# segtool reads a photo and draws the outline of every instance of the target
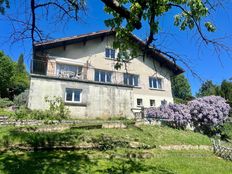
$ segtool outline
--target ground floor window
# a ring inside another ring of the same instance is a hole
[[[66,88],[65,95],[65,102],[71,102],[80,103],[81,101],[81,96],[82,90],[80,89],[76,89]]]
[[[140,98],[138,98],[137,101],[137,106],[143,106],[143,100]]]
[[[150,107],[155,107],[155,100],[152,100],[151,98],[150,103]]]
[[[167,101],[165,99],[161,101],[161,105],[166,105],[167,103]]]

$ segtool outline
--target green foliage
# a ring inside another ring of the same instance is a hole
[[[199,90],[199,92],[195,95],[198,97],[210,96],[211,95],[216,95],[217,88],[216,85],[215,86],[211,80],[208,80],[204,82]]]
[[[65,106],[63,99],[61,97],[57,97],[55,96],[53,97],[45,97],[45,103],[46,101],[49,105],[49,110],[53,116],[57,119],[64,119],[68,118],[70,111]]]
[[[121,0],[116,2],[117,6],[122,9],[120,12],[106,5],[105,8],[105,12],[111,15],[113,17],[105,21],[105,26],[112,28],[116,31],[116,38],[112,46],[119,49],[119,52],[123,52],[127,50],[131,50],[129,56],[125,57],[118,57],[118,62],[116,65],[117,69],[125,60],[128,61],[134,57],[138,56],[138,44],[133,42],[133,39],[131,39],[131,34],[134,30],[142,28],[142,25],[148,24],[150,28],[150,33],[152,33],[152,37],[159,34],[159,31],[162,30],[160,26],[160,17],[169,12],[175,8],[178,14],[174,14],[174,25],[178,27],[182,30],[193,29],[196,27],[199,27],[199,23],[209,15],[209,13],[207,5],[210,6],[210,3],[206,3],[201,0],[188,0],[190,1],[182,0],[174,0],[170,1],[164,0],[160,0],[156,1],[152,0],[143,1],[133,0]],[[216,29],[213,24],[209,21],[204,21],[204,25],[208,32],[214,32]]]
[[[228,122],[224,124],[220,129],[220,133],[222,137],[222,139],[226,139],[231,141],[232,143],[232,122]]]
[[[5,108],[13,105],[13,102],[7,98],[0,98],[0,108]]]
[[[183,103],[189,99],[190,99],[192,95],[191,92],[191,88],[189,83],[187,79],[182,73],[181,75],[175,76],[173,77],[171,82],[172,86],[173,97],[177,99],[175,100],[179,103]]]
[[[23,54],[21,54],[18,59],[18,61],[16,65],[15,66],[15,73],[13,81],[14,81],[12,88],[14,95],[18,95],[23,92],[27,89],[29,88],[29,76],[27,72],[25,67]]]
[[[0,0],[0,14],[4,14],[3,15],[5,14],[5,9],[10,7],[10,5],[9,0]]]
[[[19,107],[24,106],[26,106],[28,102],[28,98],[29,92],[30,91],[26,90],[14,98],[14,104]]]
[[[12,60],[1,51],[0,52],[0,97],[8,97],[9,95],[9,91],[8,89],[12,86],[13,82],[14,72],[14,64]]]
[[[21,106],[15,113],[11,115],[12,118],[17,119],[27,119],[46,120],[60,120],[68,118],[69,116],[70,111],[66,108],[62,99],[62,98],[58,97],[48,98],[47,96],[45,100],[48,104],[49,102],[49,109],[44,111],[40,110],[31,110],[25,107],[26,106]]]
[[[29,87],[29,76],[27,72],[26,71],[25,66],[23,62],[23,56],[21,55],[19,59],[18,63],[13,62],[10,57],[6,56],[3,52],[0,52],[0,97],[6,97],[11,99],[12,101],[14,97],[14,96],[19,94]]]

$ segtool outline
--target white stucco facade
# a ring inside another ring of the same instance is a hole
[[[80,104],[67,105],[71,112],[72,117],[97,117],[120,116],[132,117],[133,115],[131,109],[137,107],[137,99],[142,99],[144,107],[150,107],[150,100],[155,100],[155,105],[159,106],[163,100],[172,103],[173,101],[170,78],[174,75],[172,71],[165,67],[160,65],[153,57],[148,57],[144,59],[140,57],[133,59],[129,64],[128,62],[126,69],[123,65],[118,71],[114,67],[116,61],[105,57],[105,48],[112,48],[113,36],[108,36],[103,39],[99,38],[89,40],[84,43],[83,42],[47,49],[48,62],[46,75],[43,76],[31,74],[31,80],[29,96],[29,102],[28,107],[32,109],[45,109],[48,107],[44,100],[45,96],[59,96],[65,99],[65,88],[82,89],[82,100]],[[57,64],[68,64],[82,67],[82,70],[85,74],[85,78],[81,80],[75,79],[64,79],[55,77]],[[96,69],[105,70],[112,72],[111,83],[101,83],[94,81],[94,74]],[[123,84],[123,73],[128,73],[138,75],[139,82],[137,87],[129,86]],[[149,77],[156,77],[162,80],[162,89],[151,89],[149,85]],[[40,55],[40,51],[36,54]]]

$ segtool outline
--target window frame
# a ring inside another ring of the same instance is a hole
[[[123,73],[123,84],[126,85],[138,87],[139,87],[139,75],[135,74]],[[130,79],[132,76],[132,85],[130,83]],[[136,82],[135,78],[137,78],[137,85],[134,83]],[[125,78],[127,78],[126,81],[128,83],[125,83]]]
[[[95,82],[106,83],[112,83],[112,71],[103,70],[99,69],[95,69],[94,72],[94,80]],[[97,71],[99,73],[98,76],[98,80],[96,80],[96,75]],[[104,73],[104,81],[102,81],[102,76]],[[109,77],[111,77],[109,79],[111,80],[108,81],[108,77]],[[109,74],[110,76],[108,76]]]
[[[163,79],[161,78],[149,76],[149,87],[150,89],[154,89],[163,90]],[[155,80],[155,85],[154,83]]]
[[[150,99],[150,107],[155,107],[156,105],[156,100],[154,99]],[[154,105],[152,105],[152,100],[154,103]]]
[[[59,73],[65,72],[69,72],[67,71],[73,72],[75,73],[74,77],[79,76],[83,73],[82,72],[83,67],[79,65],[75,65],[66,63],[62,63],[58,62],[56,64],[56,69],[55,67],[56,73],[55,71],[56,76],[60,76],[61,74]],[[61,69],[61,67],[69,67],[76,68],[76,69],[75,71],[65,70],[66,68]]]
[[[66,88],[65,91],[65,103],[81,103],[82,101],[82,89],[70,88]],[[72,92],[72,100],[71,101],[67,100],[67,90],[71,90]],[[80,91],[80,95],[79,93],[80,97],[80,100],[79,101],[75,101],[75,91]]]
[[[136,102],[137,107],[143,107],[143,99],[142,98],[138,98],[137,97]],[[138,105],[138,101],[141,100],[141,105]]]
[[[106,47],[105,50],[105,58],[108,59],[112,60],[116,60],[116,50],[112,48]],[[108,55],[109,55],[107,58],[107,52],[108,50]],[[113,56],[112,57],[112,55],[113,55]]]

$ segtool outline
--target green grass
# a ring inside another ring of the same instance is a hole
[[[9,145],[15,145],[19,144],[27,146],[47,146],[60,145],[65,142],[69,145],[77,145],[81,143],[88,143],[100,141],[105,141],[104,137],[109,137],[111,142],[137,142],[142,143],[151,147],[156,147],[160,145],[177,145],[181,144],[190,145],[209,145],[211,144],[210,140],[207,136],[197,133],[190,131],[186,131],[174,129],[168,127],[150,126],[143,126],[139,127],[130,126],[129,128],[125,129],[69,129],[62,132],[24,132],[20,131],[20,128],[8,127],[0,127],[0,146]]]
[[[153,173],[158,174],[224,174],[230,174],[232,170],[232,162],[222,160],[214,156],[211,152],[201,151],[164,151],[152,150],[154,157],[147,159],[124,158],[116,157],[108,159],[106,154],[125,154],[128,150],[120,150],[118,151],[103,152],[95,151],[87,151],[65,152],[58,151],[56,152],[29,152],[25,153],[17,152],[8,152],[0,155],[0,173],[5,174],[36,174],[40,173],[47,174],[68,173],[87,174],[85,173],[93,174],[97,173],[101,174],[108,173],[118,174],[125,173],[130,174],[134,173],[151,174]]]
[[[60,132],[23,132],[21,127],[0,127],[0,147],[6,147],[10,145],[41,146],[47,146],[60,145],[64,142],[75,145],[85,142],[99,142],[104,143],[108,147],[115,147],[105,151],[89,150],[67,151],[22,152],[15,150],[0,153],[0,173],[5,174],[47,174],[68,173],[83,174],[108,173],[119,174],[124,173],[129,174],[134,173],[151,174],[149,173],[167,174],[230,174],[232,170],[232,162],[223,160],[214,155],[212,151],[196,150],[187,150],[165,151],[158,148],[148,149],[133,149],[122,146],[119,142],[130,142],[134,141],[146,144],[156,148],[159,145],[211,145],[210,139],[204,135],[190,131],[186,131],[174,129],[168,127],[148,126],[135,127],[131,125],[126,129],[82,129],[74,127],[70,129]],[[139,155],[137,154],[148,154],[149,158],[131,158],[127,156]],[[119,146],[110,146],[111,144],[117,142]],[[35,127],[27,127],[29,131],[35,129]],[[100,139],[105,136],[111,139]]]

